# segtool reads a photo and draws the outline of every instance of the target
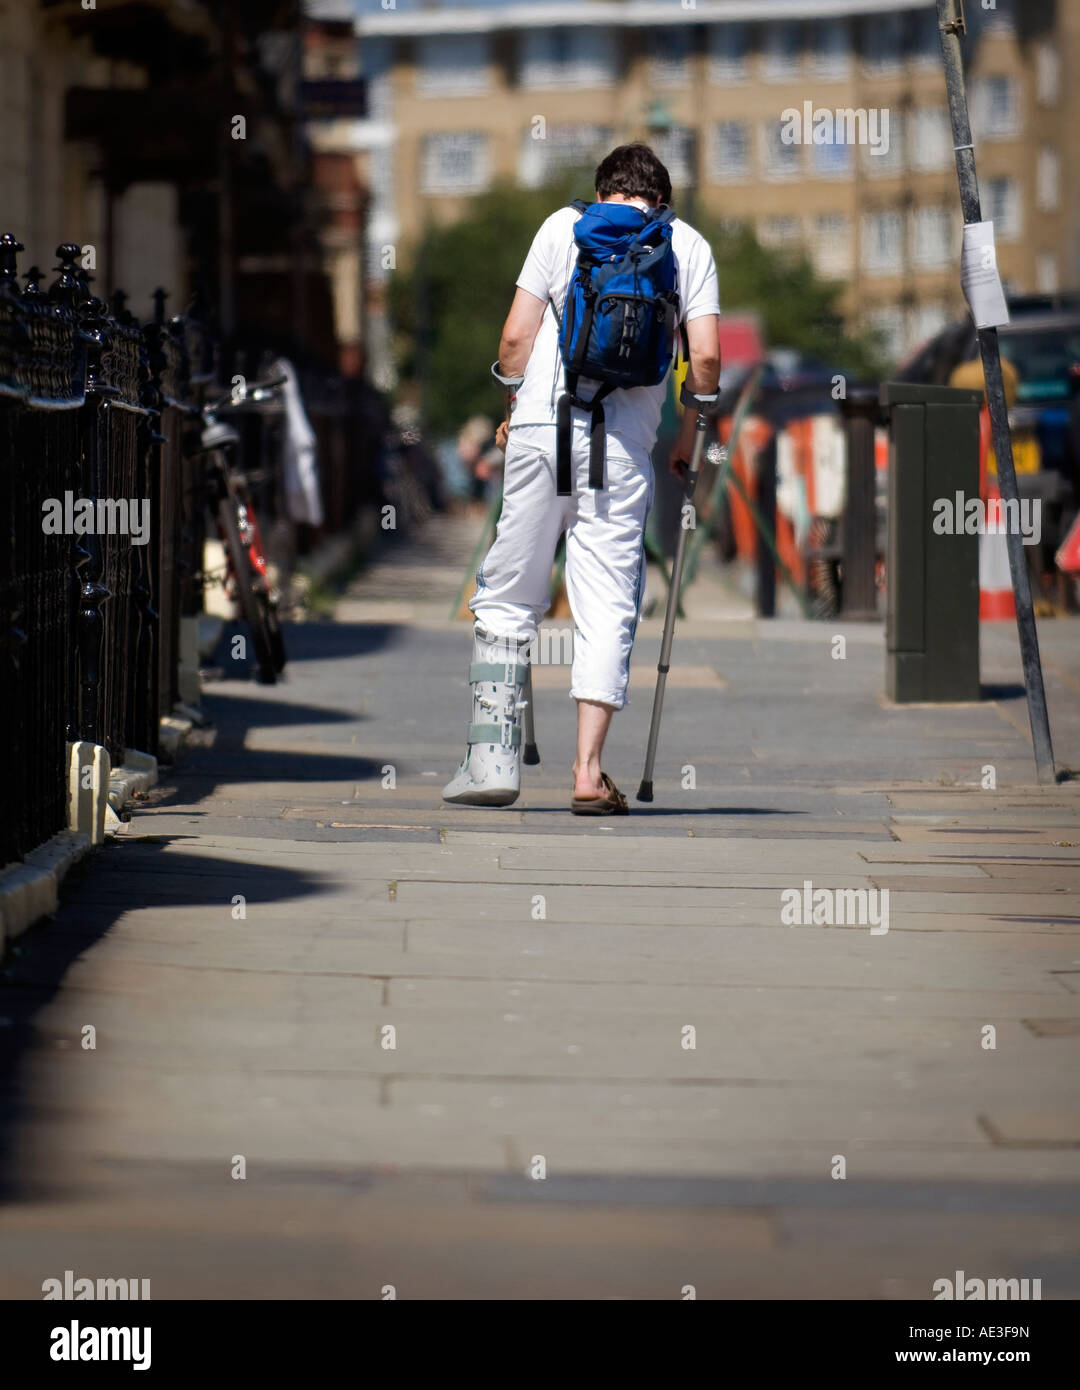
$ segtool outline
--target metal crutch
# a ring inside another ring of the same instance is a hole
[[[644,771],[637,795],[638,801],[649,802],[653,801],[653,771],[675,623],[679,603],[688,532],[685,522],[685,508],[692,505],[704,451],[709,416],[718,402],[718,394],[696,395],[683,384],[679,399],[686,408],[697,408],[696,430],[689,466],[685,477],[678,538],[668,591],[665,619]]]
[[[524,732],[525,736],[522,760],[525,765],[539,765],[541,760],[536,743],[533,698],[532,675],[532,663],[530,662],[528,668],[524,691],[524,696],[526,703],[524,714]]]

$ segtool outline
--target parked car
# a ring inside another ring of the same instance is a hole
[[[1009,299],[1011,323],[999,330],[1001,353],[1018,372],[1017,395],[1010,412],[1018,486],[1021,496],[1042,498],[1043,539],[1036,568],[1051,569],[1053,553],[1066,533],[1080,501],[1080,291],[1050,296],[1015,296]],[[899,381],[946,385],[956,367],[978,355],[976,331],[969,316],[946,327],[903,362],[893,376]]]

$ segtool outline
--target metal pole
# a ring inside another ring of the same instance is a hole
[[[696,428],[691,457],[684,484],[683,501],[680,510],[680,526],[667,600],[665,619],[643,777],[636,798],[647,803],[653,801],[653,771],[667,677],[670,667],[670,656],[685,559],[688,529],[685,523],[684,509],[692,504],[703,456],[708,422],[707,410],[710,404],[715,404],[716,397],[696,397],[683,386],[683,404],[697,406]]]
[[[847,488],[842,527],[843,557],[843,581],[841,595],[841,616],[848,619],[870,619],[877,616],[875,574],[876,540],[875,491],[875,431],[879,410],[878,389],[853,387],[841,404],[845,423],[847,462]]]
[[[541,761],[536,742],[534,706],[533,702],[532,661],[527,667],[527,673],[523,695],[526,702],[524,714],[524,747],[522,760],[525,765],[538,765]]]
[[[1038,643],[1023,540],[1018,528],[1005,528],[1038,782],[1045,784],[1055,783],[1056,776]],[[937,0],[938,18],[952,126],[960,194],[965,226],[983,221],[962,63],[961,35],[965,32],[962,0]],[[1001,494],[1008,512],[1019,513],[1019,498],[1014,465],[996,327],[977,330]]]
[[[777,429],[774,425],[766,443],[758,452],[756,457],[758,510],[763,518],[758,524],[758,537],[756,549],[756,604],[758,616],[765,618],[776,617],[776,576],[775,549],[769,538],[777,535],[776,519],[777,513],[776,501]]]

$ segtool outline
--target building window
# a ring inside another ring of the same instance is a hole
[[[953,219],[949,208],[942,206],[932,206],[914,209],[911,215],[911,242],[913,263],[923,269],[939,269],[947,266],[951,261],[953,252]]]
[[[1056,212],[1060,205],[1060,159],[1056,150],[1045,146],[1039,152],[1036,165],[1036,199],[1039,210],[1045,212]]]
[[[1036,257],[1036,292],[1042,294],[1056,294],[1060,288],[1059,281],[1057,256],[1051,251],[1040,251]]]
[[[1021,234],[1021,209],[1018,185],[1014,179],[1007,177],[996,177],[987,181],[983,205],[984,218],[993,221],[996,242],[1017,240]]]
[[[656,86],[682,86],[687,84],[690,78],[691,32],[688,25],[669,25],[664,27],[649,28],[645,32],[645,44],[648,57],[647,71],[649,84]]]
[[[883,139],[879,145],[877,153],[869,143],[861,148],[862,170],[871,177],[894,177],[903,173],[906,166],[905,151],[905,118],[897,108],[888,108],[889,123],[887,149]],[[884,110],[880,130],[884,135]]]
[[[942,53],[936,8],[918,11],[908,17],[911,24],[909,51],[913,64],[921,68],[933,68],[939,71],[942,61]]]
[[[522,86],[534,88],[583,87],[612,86],[615,76],[615,54],[608,30],[563,27],[559,28],[529,30],[520,35],[521,55],[519,78]]]
[[[802,164],[802,145],[793,143],[786,143],[783,139],[784,124],[777,120],[771,120],[764,123],[762,130],[763,167],[766,178],[775,180],[796,178],[800,175]]]
[[[875,75],[884,75],[901,72],[903,64],[904,36],[901,16],[883,14],[863,19],[863,54],[865,69]]]
[[[972,122],[977,137],[985,140],[1008,139],[1019,135],[1020,125],[1017,95],[1017,85],[1013,78],[1005,75],[994,75],[976,80],[972,85]]]
[[[455,132],[431,134],[425,137],[423,143],[421,178],[421,192],[429,195],[474,193],[484,190],[490,182],[490,157],[488,137],[484,132]]]
[[[595,166],[599,158],[611,148],[613,135],[612,128],[595,124],[547,125],[544,139],[534,138],[535,127],[530,126],[524,133],[521,164],[519,175],[524,187],[537,187],[547,183],[563,171]]]
[[[865,214],[862,220],[861,243],[862,268],[868,275],[897,275],[901,272],[903,255],[903,218],[897,210]]]
[[[666,167],[674,187],[683,189],[694,182],[694,165],[695,131],[686,127],[675,127],[661,132],[657,132],[651,137],[650,144],[657,156]]]
[[[417,91],[422,96],[480,95],[490,89],[491,82],[489,36],[483,33],[419,38],[417,52]]]
[[[853,270],[852,223],[850,218],[843,214],[826,214],[817,217],[814,222],[812,242],[812,257],[815,268],[820,275],[831,278],[847,278]]]
[[[947,168],[952,157],[952,131],[948,107],[920,108],[911,113],[909,132],[909,156],[911,168],[916,171],[925,172],[941,171]]]
[[[708,66],[709,82],[716,84],[745,79],[749,74],[748,52],[749,46],[747,25],[741,23],[713,25],[709,32],[709,51]]]
[[[1061,62],[1059,50],[1050,43],[1044,42],[1039,44],[1036,50],[1036,95],[1038,103],[1042,106],[1056,106],[1060,100],[1061,86]]]
[[[708,161],[709,177],[716,182],[734,182],[744,180],[750,173],[750,136],[748,124],[741,121],[723,121],[713,125],[710,131]]]
[[[767,217],[761,220],[758,229],[758,241],[765,247],[780,250],[795,250],[801,242],[801,224],[797,217],[786,215]]]
[[[813,27],[813,48],[812,69],[815,76],[828,79],[839,79],[849,75],[851,68],[851,36],[848,24],[842,19],[818,20]]]
[[[763,75],[768,81],[781,81],[799,75],[801,51],[801,31],[796,24],[781,21],[767,24],[764,28],[762,43]]]
[[[812,148],[812,157],[814,172],[820,178],[843,179],[851,176],[854,160],[853,146],[840,139],[824,144],[814,144]]]

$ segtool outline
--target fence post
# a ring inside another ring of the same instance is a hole
[[[843,577],[841,589],[841,616],[850,619],[871,619],[877,616],[875,573],[876,550],[875,471],[875,431],[880,409],[878,388],[851,387],[841,404],[846,434],[847,481],[843,525]]]
[[[757,504],[764,526],[768,528],[770,538],[776,538],[777,426],[771,425],[769,438],[756,455]],[[757,533],[756,556],[757,576],[756,593],[758,617],[773,618],[776,614],[776,577],[777,557],[759,523]]]
[[[103,678],[105,622],[104,606],[112,595],[105,581],[105,561],[100,537],[93,528],[73,540],[73,562],[77,591],[74,632],[77,658],[76,739],[106,745]],[[80,246],[69,242],[57,248],[59,276],[49,292],[49,299],[79,314],[78,334],[86,350],[85,402],[80,414],[80,446],[76,466],[75,491],[78,500],[89,499],[95,513],[100,490],[102,464],[100,370],[106,330],[100,302],[86,295],[86,284],[80,285],[75,266]],[[120,750],[109,747],[110,757]]]

